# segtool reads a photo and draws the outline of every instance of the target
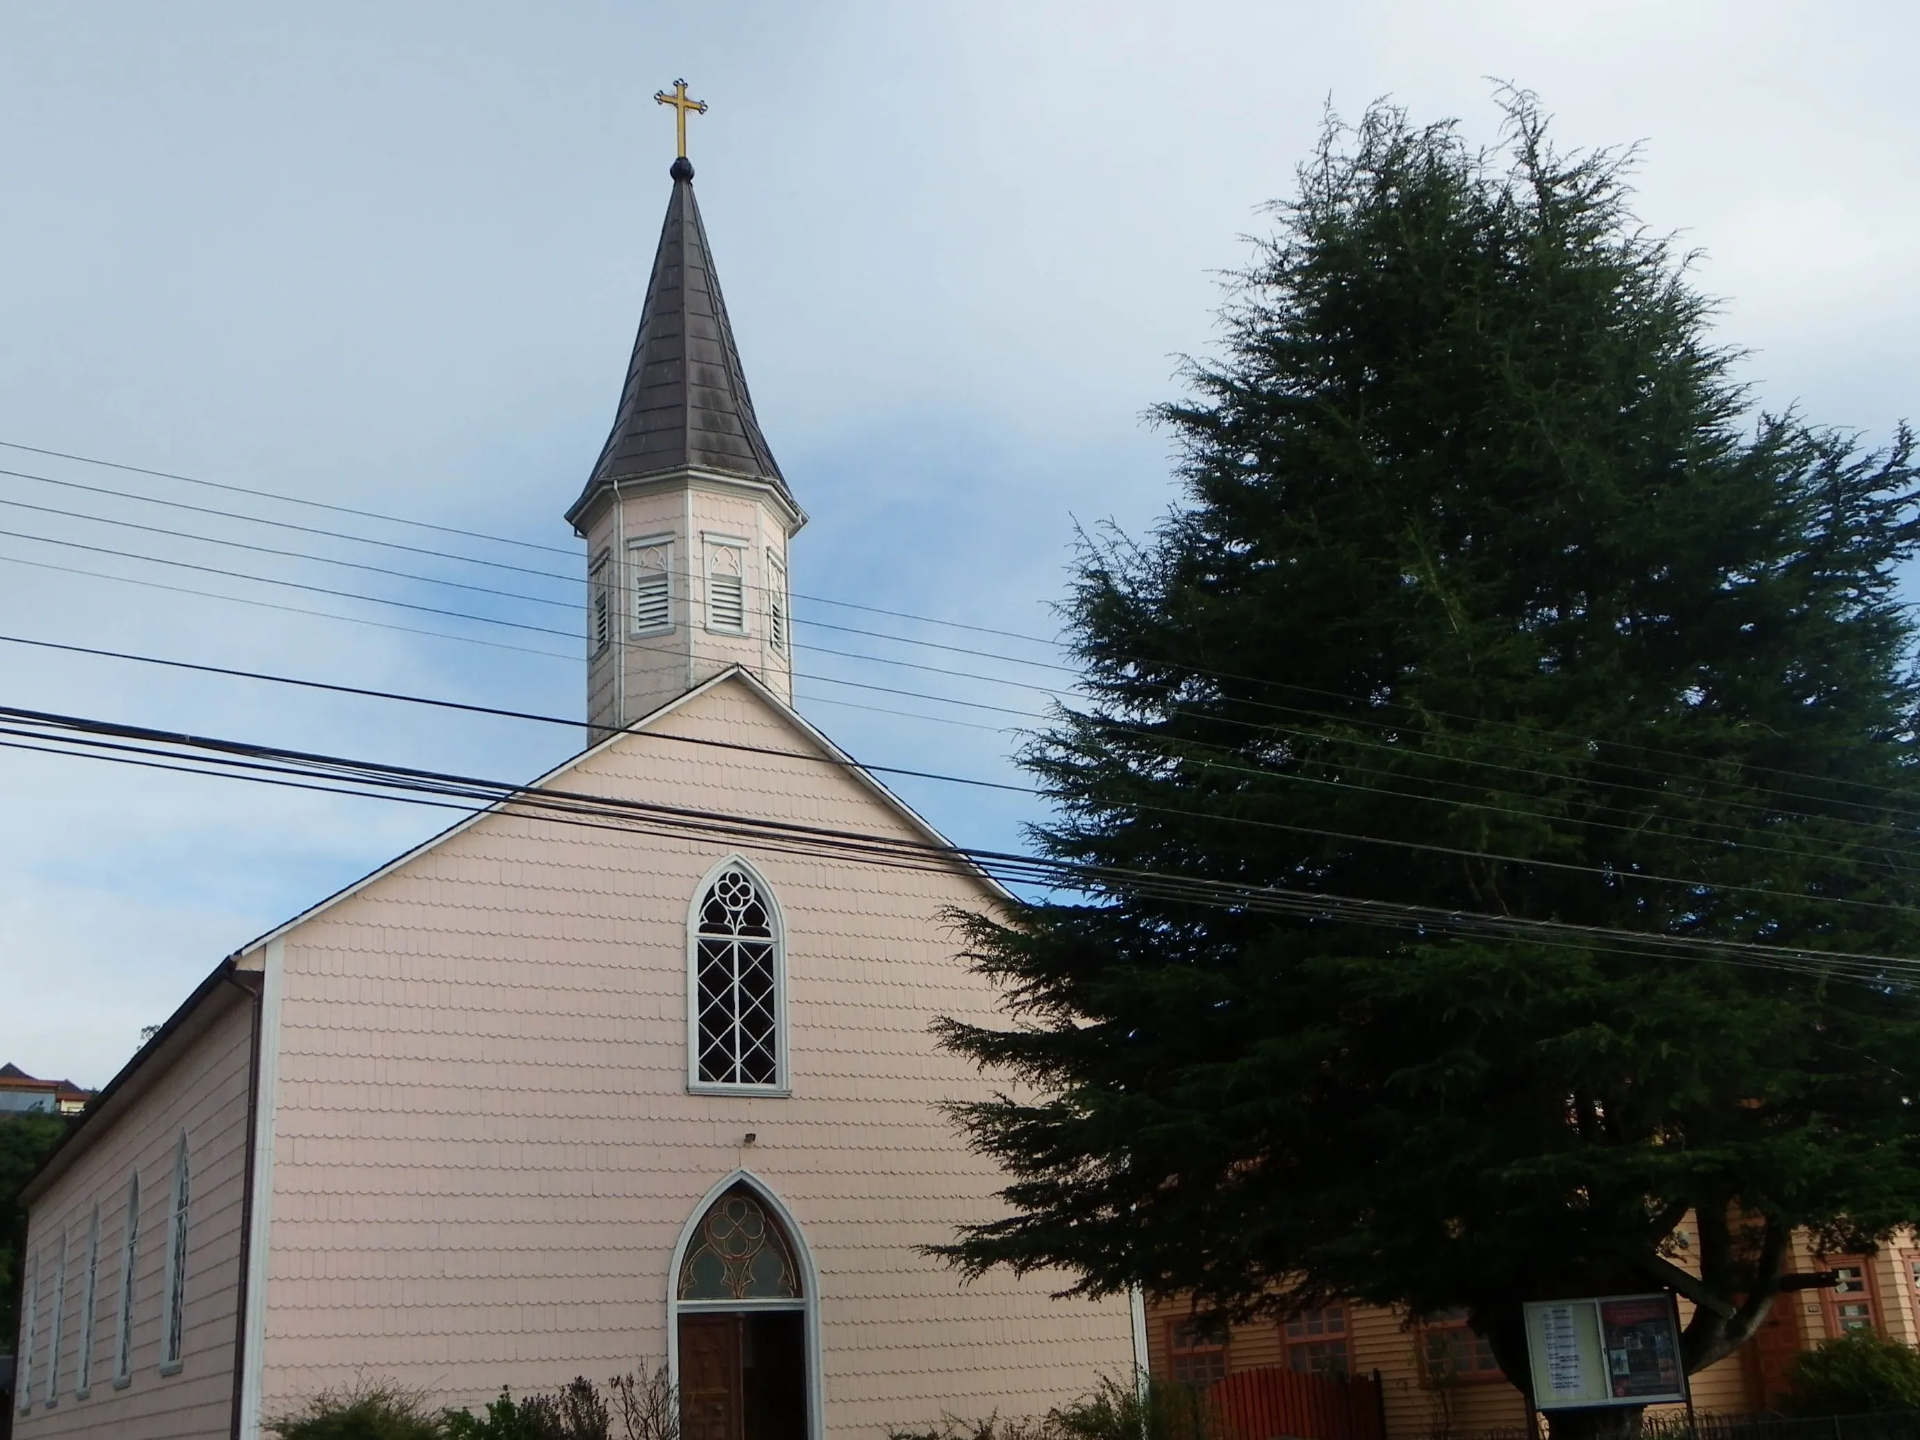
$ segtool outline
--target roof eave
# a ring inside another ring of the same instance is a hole
[[[809,517],[794,499],[783,479],[756,474],[683,464],[657,470],[615,476],[595,475],[564,516],[579,537],[585,537],[601,504],[616,495],[634,493],[651,487],[689,481],[747,490],[773,501],[790,538],[807,524]]]
[[[41,1162],[21,1189],[20,1200],[30,1202],[44,1191],[85,1147],[78,1145],[80,1136],[96,1134],[141,1093],[148,1081],[176,1059],[206,1027],[194,1023],[211,998],[228,986],[248,995],[255,994],[255,984],[239,970],[239,951],[218,964],[106,1085],[91,1097],[84,1111],[71,1120],[67,1132]]]

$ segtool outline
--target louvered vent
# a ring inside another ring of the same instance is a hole
[[[775,653],[785,654],[788,642],[788,621],[785,570],[770,551],[767,560],[768,641]]]
[[[594,652],[598,653],[611,642],[611,598],[607,558],[603,555],[594,565],[590,573],[591,599],[591,639]]]
[[[745,629],[745,608],[743,578],[737,574],[715,573],[710,575],[708,600],[710,628],[738,632]]]
[[[671,628],[671,599],[670,576],[663,572],[640,572],[634,581],[634,629],[639,632],[661,631]]]

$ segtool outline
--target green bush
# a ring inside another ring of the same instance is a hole
[[[350,1391],[323,1392],[298,1412],[269,1421],[266,1429],[281,1440],[679,1440],[679,1397],[663,1366],[610,1378],[606,1394],[582,1376],[555,1393],[532,1393],[518,1400],[506,1389],[477,1416],[467,1411],[431,1408],[426,1393],[404,1389],[390,1382],[368,1382]]]
[[[1143,1393],[1132,1384],[1105,1376],[1092,1393],[1049,1411],[1043,1416],[1006,1419],[996,1413],[981,1421],[967,1421],[947,1414],[938,1424],[922,1429],[894,1429],[888,1440],[1209,1440],[1212,1427],[1203,1393],[1183,1384],[1148,1381]]]
[[[1902,1410],[1920,1410],[1920,1353],[1905,1345],[1881,1339],[1866,1331],[1856,1331],[1825,1341],[1796,1358],[1789,1372],[1790,1390],[1782,1405],[1791,1414],[1808,1418]]]
[[[445,1440],[447,1432],[442,1416],[429,1406],[426,1394],[383,1382],[367,1382],[349,1391],[327,1391],[310,1400],[302,1410],[269,1420],[264,1428],[280,1440]]]

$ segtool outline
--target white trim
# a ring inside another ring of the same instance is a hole
[[[598,659],[609,650],[620,628],[615,616],[614,603],[611,548],[603,546],[597,555],[590,557],[588,565],[588,599],[587,622],[588,655],[590,659]]]
[[[753,610],[748,592],[749,582],[748,570],[752,554],[751,539],[718,532],[701,531],[702,571],[705,588],[703,612],[704,628],[708,633],[731,636],[745,636],[750,633],[749,618]],[[738,608],[740,618],[737,625],[716,623],[716,577],[723,577],[737,582],[737,591],[733,599]],[[732,575],[716,570],[715,561],[720,551],[734,552],[739,572]]]
[[[682,524],[680,534],[684,537],[686,552],[685,562],[686,582],[685,613],[688,633],[685,645],[685,668],[682,689],[689,694],[695,689],[697,667],[695,625],[697,616],[702,613],[705,602],[704,582],[698,597],[694,590],[696,567],[693,495],[693,486],[682,486]]]
[[[172,1181],[169,1193],[165,1285],[162,1294],[159,1373],[166,1376],[182,1369],[185,1344],[185,1288],[190,1239],[191,1182],[191,1153],[187,1130],[182,1126],[174,1151]],[[175,1325],[176,1315],[179,1321],[177,1335]]]
[[[791,1084],[787,1005],[787,925],[777,893],[762,871],[744,856],[733,852],[715,863],[695,886],[689,901],[686,922],[686,1076],[688,1093],[789,1096]],[[719,877],[731,868],[747,873],[768,909],[774,935],[775,1080],[771,1085],[708,1081],[699,1077],[698,992],[698,950],[700,914],[705,896]]]
[[[23,1281],[15,1381],[15,1402],[18,1415],[28,1415],[32,1412],[33,1357],[36,1338],[40,1259],[42,1246],[35,1246],[23,1256]]]
[[[763,588],[763,601],[766,614],[766,645],[784,669],[791,669],[791,607],[786,562],[768,545],[763,552],[766,583]]]
[[[83,1291],[80,1341],[76,1371],[76,1399],[87,1399],[91,1394],[93,1357],[96,1348],[97,1286],[101,1223],[100,1204],[96,1198],[92,1206],[88,1231],[86,1276]]]
[[[580,539],[592,528],[588,517],[597,518],[597,505],[601,496],[614,500],[629,495],[645,495],[677,487],[688,495],[697,489],[705,493],[736,496],[744,492],[749,498],[770,503],[790,536],[798,533],[811,518],[783,488],[761,479],[703,467],[677,466],[668,469],[614,479],[578,498],[565,517]]]
[[[127,1186],[120,1253],[120,1266],[116,1276],[116,1320],[113,1386],[122,1389],[131,1382],[135,1307],[137,1303],[137,1248],[140,1229],[140,1193],[138,1169],[130,1173]]]
[[[769,1308],[765,1302],[681,1302],[678,1297],[679,1276],[689,1247],[701,1221],[722,1195],[737,1186],[744,1185],[770,1210],[782,1228],[800,1272],[806,1353],[809,1406],[809,1440],[825,1440],[823,1367],[820,1325],[820,1293],[818,1273],[803,1231],[783,1200],[762,1178],[747,1169],[737,1168],[710,1188],[692,1210],[674,1245],[667,1275],[667,1346],[669,1377],[677,1393],[680,1381],[678,1319],[683,1308],[691,1313]],[[793,1309],[792,1302],[782,1302],[777,1308]]]
[[[748,669],[736,664],[730,666],[528,782],[522,789],[536,789],[548,785],[618,743],[645,734],[645,730],[732,679],[741,682],[790,726],[821,748],[836,765],[934,845],[951,849],[954,843],[797,712]],[[503,810],[511,801],[493,803],[460,820],[245,944],[238,953],[250,953],[346,901],[405,865]],[[954,857],[953,870],[973,880],[993,899],[1013,903],[1016,897],[1001,884],[962,856]]]
[[[1149,1350],[1147,1316],[1143,1291],[1137,1285],[1128,1290],[1130,1331],[1136,1396],[1142,1408],[1143,1424],[1148,1397],[1149,1375]]]
[[[247,1252],[246,1301],[237,1440],[260,1440],[264,1373],[263,1359],[270,1252],[275,1125],[280,1051],[280,1016],[285,943],[277,938],[264,946],[263,981],[258,1011],[260,1030],[253,1145],[254,1163]]]
[[[626,634],[630,637],[644,637],[671,634],[677,629],[674,587],[674,562],[677,536],[670,531],[642,536],[624,541],[627,602],[624,607],[626,616]],[[635,552],[663,548],[666,552],[666,564],[663,571],[656,572],[665,585],[666,617],[664,623],[642,626],[639,622],[637,612],[640,599],[640,569],[635,559]]]
[[[70,1226],[62,1224],[59,1231],[57,1256],[52,1295],[52,1308],[50,1318],[47,1381],[44,1407],[50,1409],[58,1405],[61,1352],[65,1337],[65,1307],[70,1231]]]

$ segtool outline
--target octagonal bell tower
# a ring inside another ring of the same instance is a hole
[[[692,166],[683,154],[670,169],[673,184],[632,356],[611,433],[581,495],[565,516],[588,545],[588,741],[603,739],[735,663],[748,669],[789,703],[792,695],[788,544],[807,519],[787,487],[754,413],[694,192]]]

